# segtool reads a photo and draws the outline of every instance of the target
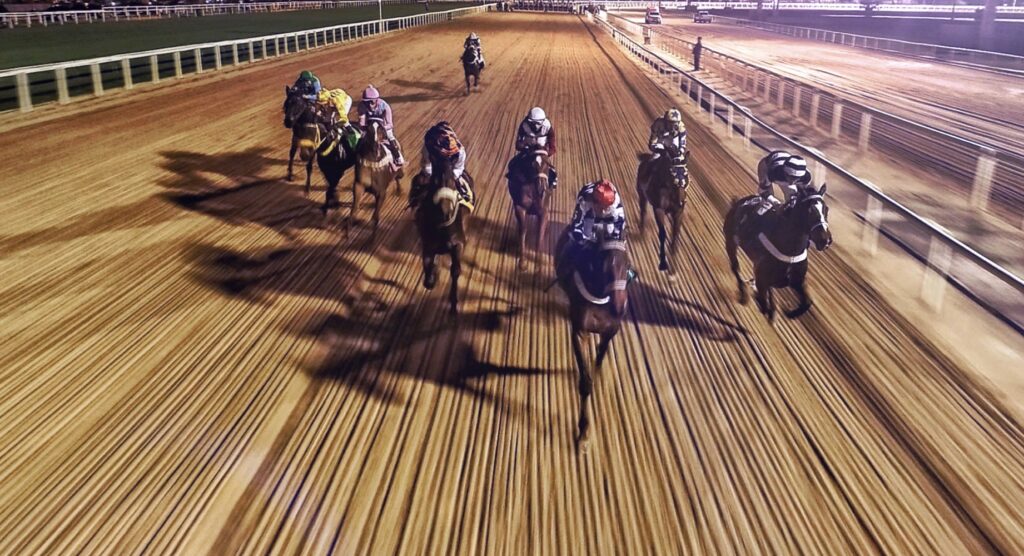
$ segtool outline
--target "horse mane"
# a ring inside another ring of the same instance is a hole
[[[648,162],[653,156],[652,153],[646,152],[637,152],[637,158],[639,162],[644,163]]]

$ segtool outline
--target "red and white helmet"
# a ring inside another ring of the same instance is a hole
[[[601,210],[604,210],[614,205],[617,194],[616,186],[606,179],[602,179],[596,182],[592,195],[592,201],[595,207]]]

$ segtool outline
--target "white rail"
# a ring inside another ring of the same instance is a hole
[[[199,4],[192,5],[107,7],[95,10],[46,11],[5,13],[0,14],[0,25],[8,28],[73,24],[144,19],[169,18],[249,13],[256,13],[321,9],[330,9],[359,6],[377,6],[377,0],[329,0],[317,1],[307,0],[305,1],[249,3]],[[382,0],[382,4],[419,4],[419,0]]]
[[[640,9],[656,5],[666,9],[684,9],[689,5],[695,10],[719,10],[724,9],[773,11],[776,7],[774,3],[766,1],[759,6],[757,2],[707,2],[703,1],[690,3],[670,1],[666,2],[650,1],[596,0],[592,2],[577,2],[584,5],[601,5],[610,10],[627,9]],[[974,6],[949,4],[939,5],[909,4],[877,4],[872,9],[876,12],[899,13],[924,13],[961,14],[966,17],[984,6]],[[829,11],[866,12],[866,6],[860,3],[838,2],[780,2],[777,7],[781,11]],[[996,14],[1024,14],[1024,7],[1000,6],[996,8]]]
[[[234,40],[189,45],[74,61],[11,69],[0,71],[0,111],[14,108],[26,113],[41,102],[67,103],[76,98],[101,96],[111,88],[131,89],[142,83],[154,83],[169,79],[177,79],[189,74],[199,74],[277,57],[341,42],[408,28],[451,20],[455,18],[492,10],[494,3],[479,6],[386,19]]]
[[[971,189],[964,191],[971,206],[980,210],[989,210],[994,191],[998,192],[1000,208],[1007,209],[997,214],[1015,226],[1020,224],[1020,212],[1024,202],[1024,156],[1016,152],[965,138],[832,93],[815,85],[782,75],[765,67],[704,47],[704,66],[740,88],[801,118],[806,114],[809,127],[827,130],[836,139],[845,134],[857,140],[858,148],[863,151],[873,146],[888,154],[907,153],[909,159],[921,161],[947,177],[951,183],[972,183]],[[664,35],[651,26],[643,26],[617,15],[609,15],[622,27],[650,36],[653,44],[680,59],[688,59],[695,43],[677,37]]]
[[[1010,70],[1014,72],[1024,72],[1024,56],[938,45],[867,36],[828,30],[786,25],[720,16],[715,16],[715,20],[795,37],[899,54],[976,67],[983,69]]]
[[[697,108],[706,112],[713,130],[724,125],[728,136],[739,136],[748,147],[767,151],[778,147],[801,153],[817,167],[815,173],[821,181],[829,170],[840,179],[830,180],[830,194],[837,198],[863,222],[862,240],[869,252],[875,252],[879,234],[887,236],[903,250],[924,263],[920,298],[937,309],[941,306],[945,282],[950,282],[961,288],[970,298],[1024,335],[1024,280],[986,257],[880,191],[876,186],[853,175],[815,149],[806,146],[790,138],[751,114],[748,110],[668,59],[636,41],[599,17],[597,21],[629,52],[652,68],[695,103]],[[946,280],[934,280],[935,275],[942,276]]]

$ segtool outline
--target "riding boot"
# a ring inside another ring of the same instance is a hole
[[[403,166],[405,163],[404,157],[402,153],[400,144],[398,143],[397,139],[391,139],[389,143],[390,149],[395,160],[395,164],[398,166]]]

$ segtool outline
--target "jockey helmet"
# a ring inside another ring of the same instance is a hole
[[[311,80],[315,78],[314,74],[310,71],[309,70],[305,70],[300,73],[299,79],[306,79]]]
[[[783,166],[784,172],[790,183],[794,183],[802,181],[809,176],[806,162],[802,157],[796,156],[790,156],[785,162]]]
[[[682,120],[681,112],[677,109],[673,108],[668,110],[665,114],[665,119],[671,123],[676,131],[682,133],[686,131],[685,125]]]
[[[471,40],[479,40],[479,38],[477,34],[475,32],[471,32],[471,33],[468,38]]]
[[[595,207],[601,210],[606,210],[614,204],[617,193],[614,185],[608,179],[602,179],[595,184],[592,196]]]
[[[363,101],[374,101],[380,99],[380,95],[378,90],[371,84],[363,91],[362,98]]]
[[[528,115],[528,119],[533,122],[540,123],[546,119],[546,115],[544,111],[541,107],[535,107],[530,110]]]

